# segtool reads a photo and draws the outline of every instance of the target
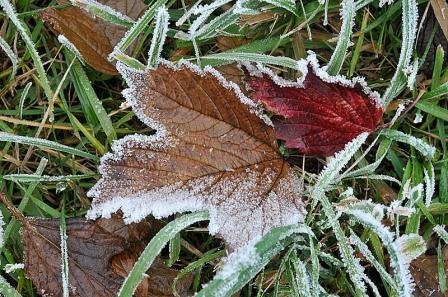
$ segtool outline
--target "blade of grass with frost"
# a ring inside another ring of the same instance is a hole
[[[444,257],[440,240],[439,240],[437,248],[437,267],[438,273],[439,287],[441,292],[444,293],[447,291],[446,277],[445,268]]]
[[[197,32],[200,27],[210,16],[215,10],[221,6],[231,2],[231,0],[218,0],[208,4],[195,6],[194,9],[193,14],[198,15],[198,16],[191,24],[188,30],[188,34],[189,34],[191,39],[196,38],[197,36]]]
[[[3,214],[0,210],[0,253],[3,248],[4,244],[4,227],[5,223],[4,222]]]
[[[109,56],[109,59],[114,59],[116,55],[120,53],[124,53],[131,44],[136,40],[140,33],[146,30],[149,24],[153,19],[158,9],[166,4],[169,0],[158,0],[149,7],[146,11],[133,25],[126,33],[125,35],[115,47],[113,51]]]
[[[73,155],[90,159],[97,161],[99,160],[99,158],[91,154],[77,149],[48,140],[44,139],[24,136],[21,136],[3,132],[0,132],[0,142],[11,142],[29,145],[40,147],[43,147]]]
[[[23,212],[28,204],[31,196],[35,189],[39,183],[37,182],[32,182],[26,189],[18,207],[19,212]],[[12,219],[7,226],[4,231],[3,238],[5,242],[7,242],[11,233],[15,226],[15,225],[19,223],[14,219]],[[44,158],[42,158],[39,163],[35,173],[35,175],[40,176],[43,172],[48,162],[48,160]]]
[[[226,251],[224,250],[217,251],[211,250],[213,251],[208,251],[199,259],[193,262],[189,263],[186,267],[179,271],[173,282],[172,287],[172,291],[176,293],[176,287],[179,280],[194,272],[194,271],[198,271],[207,263],[209,263],[218,258],[224,257],[226,255]]]
[[[4,277],[0,275],[0,294],[4,296],[11,297],[22,297],[22,295],[20,295],[14,287],[12,287]]]
[[[58,40],[61,45],[62,45],[73,54],[74,54],[79,61],[80,62],[84,65],[85,65],[85,61],[81,54],[74,44],[69,41],[64,35],[60,34],[59,36],[58,34]],[[72,60],[74,59],[70,59],[70,61]]]
[[[165,245],[178,233],[190,225],[200,221],[209,220],[208,212],[202,211],[184,215],[170,222],[155,235],[146,247],[135,264],[119,291],[118,297],[127,297],[132,296],[138,286],[145,276],[145,274],[155,259],[160,253]]]
[[[279,7],[284,9],[290,12],[296,16],[298,16],[298,13],[296,3],[294,0],[262,0],[262,2],[268,3],[276,7]]]
[[[354,286],[355,292],[355,296],[366,296],[366,289],[364,281],[363,271],[360,271],[360,266],[359,261],[354,255],[354,251],[350,245],[337,219],[332,219],[338,217],[332,206],[330,202],[323,192],[315,192],[312,199],[317,199],[321,202],[324,213],[327,218],[336,237],[337,241],[338,248],[341,254],[341,257],[345,267],[348,275]]]
[[[434,195],[435,191],[436,182],[435,181],[435,176],[434,167],[431,162],[425,162],[424,174],[425,188],[425,205],[427,208],[431,204],[433,195]]]
[[[232,8],[217,17],[213,18],[210,22],[199,28],[195,35],[196,40],[200,40],[207,39],[216,37],[220,32],[222,32],[231,25],[236,23],[240,16],[234,12],[234,8]]]
[[[360,252],[373,266],[377,270],[381,277],[391,288],[395,294],[396,296],[397,292],[397,285],[393,278],[392,278],[383,266],[376,260],[374,256],[371,252],[366,244],[351,230],[351,234],[349,238],[350,242],[357,247],[357,248]]]
[[[196,6],[197,8],[200,4],[202,0],[199,0],[191,5],[189,11],[185,6],[184,1],[180,1],[182,2],[182,6],[185,12],[176,22],[175,25],[178,27],[182,26],[191,16],[195,14],[196,10]]]
[[[14,25],[24,41],[34,63],[38,76],[40,83],[49,102],[49,107],[52,115],[53,103],[54,103],[53,92],[49,84],[43,65],[34,43],[31,38],[31,35],[28,29],[22,21],[18,17],[14,8],[8,0],[0,0],[0,5],[3,9]]]
[[[436,225],[433,229],[443,241],[447,244],[448,244],[448,233],[443,225]]]
[[[146,67],[141,62],[136,59],[131,57],[120,51],[116,49],[114,49],[113,56],[114,59],[123,63],[129,67],[134,69],[143,71]]]
[[[304,297],[313,296],[313,294],[311,294],[311,285],[310,287],[311,282],[307,272],[307,269],[304,263],[299,259],[295,253],[291,253],[290,260],[294,268],[296,276],[296,280],[298,289],[299,296]],[[318,289],[313,288],[313,293],[318,294]]]
[[[387,107],[392,100],[399,94],[406,84],[405,70],[409,67],[411,61],[417,29],[418,19],[418,10],[416,0],[402,0],[402,46],[398,63],[394,75],[391,80],[389,85],[382,97],[384,107]]]
[[[156,17],[156,23],[154,31],[152,40],[148,54],[148,63],[147,68],[153,68],[157,66],[159,58],[163,48],[168,29],[169,15],[167,10],[165,6],[163,6],[158,9]]]
[[[389,129],[384,129],[383,131],[382,129],[382,134],[386,137],[394,141],[397,141],[402,142],[408,144],[412,146],[417,150],[425,157],[428,159],[430,159],[434,158],[435,153],[436,149],[422,140],[411,135],[406,134],[400,131]]]
[[[218,60],[227,62],[227,64],[233,61],[237,62],[241,61],[254,62],[274,65],[288,67],[286,68],[298,69],[298,65],[296,61],[290,58],[286,57],[273,56],[262,54],[255,53],[233,52],[226,52],[224,53],[220,53],[204,56],[200,59],[207,60]]]
[[[337,75],[340,71],[345,60],[347,50],[351,42],[350,39],[352,31],[354,24],[354,20],[356,13],[356,6],[354,0],[343,0],[341,4],[342,7],[341,10],[342,23],[341,28],[339,35],[337,44],[335,49],[325,70],[331,75]]]
[[[237,0],[236,4],[235,5],[235,13],[241,15],[256,15],[262,13],[261,9],[264,5],[265,4],[261,2],[263,1],[255,0]]]
[[[167,267],[171,267],[174,263],[178,261],[179,259],[181,248],[181,238],[180,233],[177,233],[169,242],[169,257],[166,262]]]
[[[69,271],[68,260],[67,243],[66,224],[64,207],[65,203],[63,199],[63,205],[61,213],[60,224],[60,239],[61,261],[61,273],[63,293],[63,297],[69,297]]]
[[[12,64],[12,73],[11,71],[10,79],[12,79],[16,75],[18,67],[18,59],[11,48],[5,40],[0,36],[0,47],[3,50],[10,60]]]
[[[319,262],[314,244],[313,238],[309,235],[309,241],[311,264],[312,269],[311,272],[311,282],[312,292],[311,296],[316,297],[320,296],[319,295],[319,288],[318,290],[319,284],[319,277],[320,271],[319,266]]]
[[[5,180],[7,180],[22,183],[26,183],[39,182],[37,183],[46,182],[54,183],[57,182],[63,182],[74,181],[91,178],[97,176],[97,174],[70,175],[54,176],[34,174],[10,174],[8,175],[4,175],[1,177]]]
[[[445,83],[435,88],[430,91],[423,94],[420,100],[426,101],[427,100],[433,99],[448,94],[448,82]]]
[[[317,181],[311,191],[311,196],[313,200],[313,206],[320,202],[323,210],[328,222],[333,230],[338,242],[338,246],[349,276],[355,288],[356,296],[365,296],[366,288],[364,284],[362,272],[360,274],[358,261],[354,256],[354,252],[347,239],[338,221],[336,212],[333,206],[325,194],[326,189],[332,184],[340,172],[346,165],[355,153],[367,139],[368,133],[362,133],[352,141],[345,145],[344,149],[333,156],[319,176]]]
[[[28,82],[21,94],[19,104],[19,119],[22,119],[23,114],[23,110],[24,102],[28,95],[29,90],[32,85],[32,82]]]
[[[69,0],[73,5],[81,8],[85,10],[93,15],[102,19],[110,23],[127,27],[131,27],[135,22],[129,17],[114,9],[109,6],[100,3],[94,0]]]
[[[415,234],[411,236],[404,235],[396,240],[394,240],[394,235],[383,225],[369,213],[367,213],[357,210],[343,210],[343,212],[351,216],[365,227],[370,229],[377,234],[386,248],[389,254],[392,268],[393,268],[395,280],[397,287],[398,296],[407,297],[411,297],[414,287],[412,277],[409,270],[409,265],[411,260],[425,251],[426,247],[422,248],[420,247],[425,245],[424,240],[419,235]],[[420,239],[419,242],[416,236]]]
[[[316,183],[314,187],[316,189],[320,189],[325,192],[325,189],[334,182],[337,177],[339,173],[347,164],[353,156],[358,149],[365,143],[369,134],[367,133],[362,133],[353,140],[345,145],[344,149],[333,156],[327,164],[320,174]]]
[[[359,175],[352,178],[361,179],[365,179],[382,180],[389,181],[399,184],[397,185],[401,185],[401,182],[397,179],[393,177],[387,175],[375,174],[371,174],[367,175]]]
[[[380,142],[378,149],[376,153],[376,161],[363,167],[352,171],[350,171],[341,175],[341,179],[344,178],[356,177],[357,176],[373,174],[387,154],[388,151],[391,145],[392,141],[388,139],[385,139]]]
[[[79,62],[75,60],[69,72],[76,92],[82,104],[86,106],[90,106],[91,111],[93,111],[101,126],[104,132],[108,138],[108,140],[112,140],[116,139],[116,132],[114,128],[111,120],[101,102],[97,96],[95,91],[91,84],[91,83],[82,66]],[[74,57],[72,53],[67,50],[64,50],[64,55],[67,61],[73,61]]]
[[[421,101],[421,98],[416,104],[415,106],[419,109],[435,117],[443,120],[448,122],[448,110],[445,108],[439,106],[435,103],[431,103],[426,101]]]
[[[211,296],[218,297],[222,297],[231,296],[240,289],[247,283],[268,264],[270,260],[292,242],[291,236],[295,234],[301,233],[313,235],[311,229],[304,225],[291,225],[289,226],[274,228],[259,240],[251,242],[229,255],[220,271],[218,271],[212,281],[205,285],[205,287],[194,296],[199,297],[207,297]]]

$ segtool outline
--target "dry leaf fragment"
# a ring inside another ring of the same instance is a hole
[[[445,36],[446,41],[448,41],[448,4],[446,0],[430,0],[431,6],[432,6],[435,17],[436,17],[442,31]]]
[[[438,277],[438,264],[437,255],[422,255],[415,260],[411,262],[410,269],[413,278],[415,282],[416,288],[414,292],[414,297],[444,297],[448,296],[448,292],[444,293],[440,292]],[[448,274],[448,259],[445,257],[444,261],[445,273]]]
[[[254,91],[252,96],[255,100],[263,103],[267,109],[280,117],[273,120],[277,138],[285,141],[285,147],[294,148],[307,155],[329,156],[340,150],[349,142],[361,133],[373,131],[379,123],[383,114],[383,110],[378,100],[379,96],[368,89],[364,81],[359,78],[348,80],[341,76],[331,76],[318,66],[317,60],[314,55],[310,55],[307,60],[301,60],[301,71],[303,75],[298,82],[287,81],[276,76],[267,69],[263,69],[248,79],[248,84]]]
[[[127,28],[109,23],[101,19],[94,17],[82,9],[75,7],[69,7],[64,9],[58,10],[51,8],[39,14],[45,22],[49,23],[54,31],[65,36],[70,42],[74,44],[88,64],[98,71],[108,74],[115,75],[117,71],[114,65],[109,62],[107,58],[115,46],[127,31]],[[127,16],[135,20],[147,9],[146,5],[140,0],[100,0],[99,3],[109,6]],[[69,3],[67,0],[58,0],[59,4]]]
[[[148,275],[140,284],[133,296],[136,297],[169,297],[173,296],[172,285],[178,273],[178,271],[174,269],[166,267],[161,259],[157,257],[149,270]],[[135,261],[141,252],[136,253],[136,251],[143,250],[143,246],[141,249],[129,250],[116,256],[112,260],[112,270],[124,278],[128,276],[134,265]],[[193,279],[193,275],[189,274],[178,282],[176,287],[177,297],[184,297],[193,295],[189,290],[191,284]]]
[[[266,123],[255,109],[254,103],[244,96],[235,84],[227,81],[210,67],[203,71],[186,62],[178,67],[165,60],[157,69],[140,72],[118,65],[130,88],[124,91],[124,95],[142,121],[158,131],[152,136],[135,135],[126,137],[114,143],[112,152],[103,157],[100,169],[102,178],[88,194],[94,198],[92,207],[88,214],[90,218],[105,217],[121,209],[127,222],[139,221],[151,213],[158,218],[178,212],[193,211],[207,209],[210,213],[209,231],[222,237],[232,250],[266,233],[273,227],[302,221],[305,212],[301,198],[302,189],[300,183],[288,164],[278,152],[273,128]]]
[[[142,248],[142,241],[155,234],[160,227],[158,224],[146,221],[138,224],[125,225],[122,219],[114,217],[110,219],[100,219],[94,222],[79,218],[67,219],[67,246],[69,262],[69,278],[70,296],[83,297],[108,297],[116,295],[124,279],[122,275],[115,273],[111,267],[112,259],[125,252],[135,252],[134,257],[130,261],[135,262]],[[27,275],[33,282],[40,294],[47,296],[62,296],[60,233],[60,221],[56,219],[34,219],[29,221],[29,226],[23,226],[22,237],[24,245],[24,262]],[[149,286],[157,285],[150,282]]]

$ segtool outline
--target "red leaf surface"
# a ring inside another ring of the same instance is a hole
[[[291,81],[287,86],[280,86],[266,73],[259,77],[252,76],[248,81],[249,86],[253,89],[253,99],[263,103],[267,109],[280,117],[274,117],[273,121],[277,138],[285,141],[285,147],[294,148],[306,155],[329,156],[342,149],[344,145],[360,134],[374,130],[380,121],[383,113],[381,106],[372,98],[359,88],[346,86],[347,82],[340,83],[341,78],[333,78],[328,76],[323,79],[316,75],[315,68],[310,67],[303,81],[293,86]],[[323,70],[319,69],[320,75]]]

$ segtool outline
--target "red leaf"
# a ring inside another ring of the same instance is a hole
[[[273,121],[277,138],[285,141],[285,147],[294,148],[307,155],[329,156],[342,149],[344,145],[360,134],[374,130],[380,121],[384,110],[375,100],[358,88],[349,87],[347,81],[340,82],[341,78],[332,78],[327,75],[323,79],[314,73],[323,74],[322,70],[314,67],[309,67],[303,83],[298,83],[288,82],[288,86],[279,86],[269,75],[264,74],[260,77],[250,77],[248,84],[253,90],[253,99],[263,103],[267,109],[280,117],[274,117]]]

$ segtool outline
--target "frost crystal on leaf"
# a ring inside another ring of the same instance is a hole
[[[58,34],[58,41],[76,56],[80,62],[84,65],[85,65],[85,61],[81,54],[73,43],[70,42],[64,35],[60,34],[59,36]]]
[[[4,235],[4,231],[3,229],[4,225],[3,216],[2,212],[0,210],[0,249],[3,248],[4,241],[3,239]]]
[[[4,266],[4,270],[6,273],[10,273],[20,269],[24,269],[24,264],[22,263],[16,263],[12,264],[7,264]]]
[[[209,68],[203,71],[184,62],[179,67],[163,60],[157,69],[142,71],[132,70],[119,63],[118,68],[130,87],[122,93],[137,115],[145,124],[158,131],[152,136],[136,135],[128,136],[114,143],[112,151],[102,158],[100,169],[101,179],[88,194],[94,198],[92,209],[88,213],[88,218],[105,217],[121,209],[127,222],[138,221],[151,214],[157,217],[165,217],[178,212],[208,210],[210,214],[210,232],[223,238],[231,250],[238,248],[254,238],[262,236],[274,227],[302,222],[305,211],[301,200],[302,188],[297,177],[278,152],[273,128],[265,123],[255,110],[256,105],[242,94],[234,83],[225,81],[217,72]]]

